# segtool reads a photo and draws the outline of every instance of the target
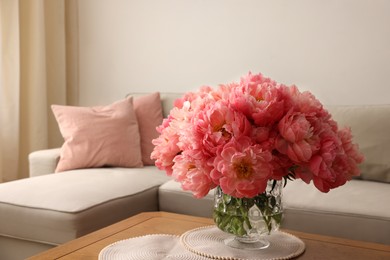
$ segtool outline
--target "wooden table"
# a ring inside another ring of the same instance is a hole
[[[81,259],[85,260],[92,259],[96,260],[101,250],[105,247],[119,240],[150,234],[172,234],[179,235],[190,229],[213,224],[211,219],[176,214],[163,212],[148,212],[140,214],[74,240],[44,252],[28,259],[34,260],[51,259]],[[298,259],[350,259],[354,260],[359,259],[390,259],[390,246],[343,239],[318,235],[299,232],[283,230],[297,236],[305,242],[306,250]]]

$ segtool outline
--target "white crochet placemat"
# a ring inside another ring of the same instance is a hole
[[[176,260],[209,260],[209,259],[193,253],[186,249],[180,242],[179,236],[160,234],[156,234],[152,235],[148,235],[122,240],[107,246],[99,253],[98,260],[161,260],[165,259]]]
[[[224,244],[224,240],[231,236],[214,226],[209,226],[191,230],[183,234],[181,237],[172,235],[160,234],[147,235],[118,241],[103,248],[99,254],[98,260],[161,260],[165,259],[176,260],[207,260],[211,259],[246,260],[266,260],[287,259],[295,257],[304,252],[305,248],[303,241],[292,235],[282,232],[278,232],[269,237],[271,244],[267,249],[251,250],[245,250],[232,248]]]
[[[267,238],[270,242],[270,246],[264,249],[250,250],[237,249],[225,245],[224,240],[232,236],[220,230],[215,226],[209,226],[207,227],[203,227],[188,231],[181,236],[181,240],[185,247],[189,250],[199,255],[214,259],[243,260],[272,260],[289,259],[297,256],[303,253],[305,249],[305,245],[303,241],[295,236],[281,231],[275,232],[268,236]]]

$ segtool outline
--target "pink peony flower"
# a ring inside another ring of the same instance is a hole
[[[203,197],[208,194],[209,190],[217,187],[212,181],[209,175],[211,168],[201,160],[194,160],[192,157],[185,154],[182,154],[175,157],[174,161],[175,163],[173,167],[172,177],[176,180],[182,183],[183,190],[188,190],[192,191],[195,197],[199,198]]]
[[[288,112],[280,121],[278,124],[278,128],[280,135],[276,142],[276,148],[279,152],[288,156],[294,163],[307,162],[311,158],[316,146],[312,146],[313,128],[309,121],[306,118],[304,114],[299,113],[295,112],[295,113]]]
[[[352,175],[353,176],[358,176],[360,172],[358,168],[356,166],[364,161],[364,156],[360,153],[359,148],[357,144],[352,143],[352,136],[351,129],[349,128],[344,128],[338,132],[342,145],[343,148],[350,161],[350,166],[353,171],[349,171]]]
[[[198,141],[202,147],[205,154],[215,155],[217,149],[230,141],[233,137],[238,138],[241,136],[250,136],[252,128],[250,123],[245,116],[232,110],[224,104],[217,102],[214,106],[207,110],[199,112],[199,118],[194,124],[196,131],[194,136],[200,139]]]
[[[211,172],[211,178],[222,187],[223,192],[239,198],[246,197],[253,197],[258,194],[264,192],[268,180],[272,174],[272,167],[271,163],[272,156],[269,151],[262,151],[258,145],[252,145],[249,137],[243,137],[239,139],[233,139],[221,149],[218,152],[213,164],[214,168]]]
[[[156,160],[155,165],[160,169],[166,171],[168,175],[172,175],[172,168],[174,164],[173,160],[178,153],[180,153],[180,149],[177,145],[179,137],[173,129],[169,128],[165,128],[161,133],[161,134],[158,138],[153,140],[152,143],[156,146],[151,154],[151,158]]]
[[[242,78],[239,87],[232,90],[230,97],[230,101],[233,107],[244,114],[250,119],[254,121],[255,125],[260,126],[267,126],[279,120],[283,116],[284,108],[284,103],[282,93],[280,89],[275,86],[277,86],[276,82],[268,78],[263,77],[261,74],[255,75],[249,73],[247,77]]]
[[[350,132],[349,129],[342,130],[337,133],[333,132],[330,126],[327,131],[324,131],[321,135],[321,142],[319,151],[312,157],[308,165],[308,169],[312,176],[313,182],[316,188],[323,192],[329,192],[329,190],[343,185],[354,176],[358,176],[360,172],[356,164],[363,162],[363,156],[358,151],[356,145],[352,145]],[[345,147],[349,147],[346,150]]]

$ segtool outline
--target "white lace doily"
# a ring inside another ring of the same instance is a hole
[[[251,250],[236,249],[225,245],[224,240],[232,236],[220,230],[215,226],[210,226],[208,227],[203,227],[188,231],[181,236],[181,240],[185,247],[189,250],[199,255],[214,259],[243,260],[264,260],[289,259],[297,256],[303,253],[305,249],[305,245],[303,241],[295,236],[281,231],[275,232],[266,238],[271,242],[269,247],[265,249]]]
[[[104,248],[100,253],[98,259],[101,260],[159,260],[165,259],[176,260],[209,260],[209,259],[193,253],[188,250],[181,244],[178,236],[156,234],[154,235],[148,235],[122,240],[114,243]]]
[[[224,244],[224,240],[231,236],[220,230],[215,226],[209,226],[191,230],[183,234],[181,237],[172,235],[160,234],[148,235],[122,240],[106,246],[99,254],[98,260],[161,260],[165,259],[178,260],[207,260],[211,259],[244,260],[266,260],[287,259],[298,256],[304,252],[305,248],[303,241],[292,235],[282,232],[277,232],[269,237],[271,244],[267,249],[251,250],[245,250],[232,248]]]

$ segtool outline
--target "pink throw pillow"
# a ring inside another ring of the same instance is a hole
[[[158,137],[158,133],[156,129],[162,122],[163,118],[162,106],[159,91],[151,94],[143,96],[137,97],[134,100],[134,107],[138,122],[141,141],[141,146],[142,160],[144,165],[154,165],[154,160],[151,159],[150,156],[155,146],[152,144],[152,140]]]
[[[61,149],[60,159],[55,172],[58,172],[75,169],[101,167],[105,166],[126,167],[143,167],[140,149],[140,138],[136,116],[133,107],[133,98],[130,97],[107,106],[83,107],[52,105],[52,110],[58,123],[61,133],[65,141]]]

